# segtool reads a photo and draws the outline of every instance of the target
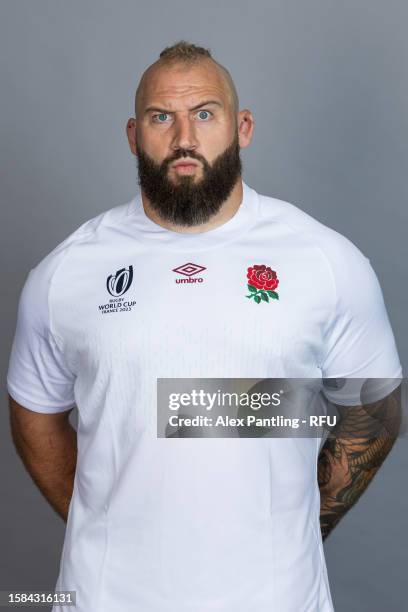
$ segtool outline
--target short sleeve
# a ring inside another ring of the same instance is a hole
[[[335,302],[332,315],[326,329],[323,356],[321,367],[323,379],[336,379],[325,385],[325,395],[330,401],[344,405],[358,405],[362,388],[370,378],[370,393],[371,401],[381,399],[393,391],[401,382],[402,370],[393,333],[387,313],[381,288],[378,279],[370,262],[353,243],[342,236],[331,253],[331,266],[335,291]]]
[[[75,375],[70,370],[65,361],[63,353],[56,342],[50,328],[48,304],[48,296],[49,280],[46,272],[47,266],[41,266],[30,271],[20,296],[15,333],[11,351],[7,376],[7,388],[11,396],[24,407],[37,412],[48,413],[55,413],[65,411],[75,406],[74,389]]]

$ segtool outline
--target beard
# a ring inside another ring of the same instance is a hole
[[[149,200],[153,208],[163,220],[182,226],[194,226],[205,223],[218,212],[231,193],[242,171],[238,138],[237,133],[232,142],[210,165],[203,156],[187,149],[180,149],[172,156],[158,164],[138,146],[137,154],[138,162],[138,176],[139,184]],[[175,181],[168,179],[168,169],[171,163],[184,157],[188,157],[202,163],[202,177],[196,181],[195,175],[179,175]]]

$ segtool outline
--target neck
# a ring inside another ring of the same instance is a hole
[[[191,227],[175,224],[163,219],[153,208],[149,199],[146,195],[141,189],[142,200],[144,211],[147,217],[158,225],[170,230],[182,233],[198,233],[207,231],[215,228],[229,221],[236,213],[243,199],[243,189],[241,176],[239,177],[230,195],[223,203],[220,209],[210,220],[203,224],[196,225]]]

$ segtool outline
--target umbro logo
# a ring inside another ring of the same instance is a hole
[[[175,281],[177,283],[191,283],[202,282],[205,280],[201,277],[194,276],[206,269],[205,267],[189,262],[171,270],[179,274],[184,276],[188,278],[176,278]]]

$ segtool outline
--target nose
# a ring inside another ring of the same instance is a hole
[[[193,123],[188,116],[179,116],[175,118],[174,127],[175,130],[172,145],[173,150],[182,149],[187,149],[192,150],[196,149],[198,145],[196,137],[195,128]]]

